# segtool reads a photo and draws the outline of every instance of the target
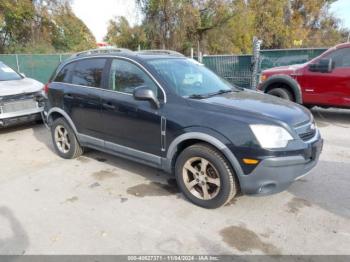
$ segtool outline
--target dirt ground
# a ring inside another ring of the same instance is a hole
[[[65,160],[58,157],[53,151],[49,133],[45,126],[32,124],[0,131],[0,254],[346,254],[350,253],[350,111],[333,109],[325,110],[313,110],[325,142],[324,150],[318,165],[308,176],[296,182],[286,191],[275,195],[263,197],[241,196],[227,206],[214,210],[208,210],[197,207],[185,200],[179,192],[173,178],[158,170],[92,150],[76,160]]]

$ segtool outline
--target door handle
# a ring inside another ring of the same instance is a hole
[[[72,94],[66,94],[65,93],[64,98],[73,99],[74,98]]]
[[[105,108],[110,109],[115,109],[116,107],[116,106],[110,103],[104,103],[101,105]]]

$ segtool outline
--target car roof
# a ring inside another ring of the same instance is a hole
[[[79,53],[75,54],[65,61],[65,63],[85,58],[102,57],[123,57],[132,59],[137,60],[150,60],[159,59],[182,58],[186,58],[183,54],[170,50],[151,50],[133,51],[126,49],[112,48],[110,49],[96,49],[84,51]]]
[[[346,42],[348,43],[342,43],[335,46],[336,49],[346,48],[350,47],[350,42]]]

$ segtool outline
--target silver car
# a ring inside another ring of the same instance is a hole
[[[43,85],[42,83],[18,73],[0,61],[0,128],[12,125],[17,123],[30,121],[41,120],[41,112],[43,111],[44,103],[40,102],[43,95]]]

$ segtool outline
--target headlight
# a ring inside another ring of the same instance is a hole
[[[261,146],[261,147],[269,149],[279,148],[283,148],[287,146],[288,142],[294,138],[291,135],[287,130],[282,127],[269,125],[262,125],[258,124],[256,125],[250,125],[250,127],[256,138]]]
[[[260,83],[264,82],[267,78],[268,77],[264,74],[261,74],[259,78],[259,83]]]

